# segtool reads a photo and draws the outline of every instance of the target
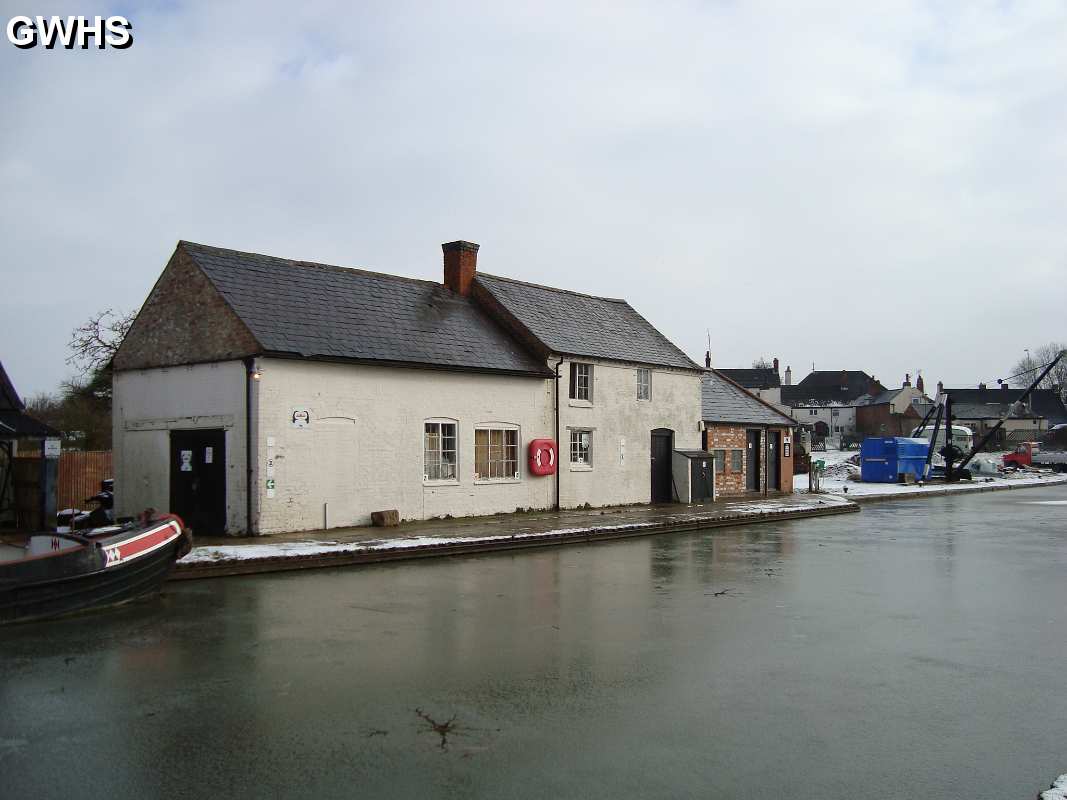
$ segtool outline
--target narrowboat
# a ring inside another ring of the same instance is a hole
[[[145,514],[139,521],[120,526],[110,526],[87,531],[32,534],[24,546],[0,544],[0,624],[44,619],[127,602],[159,590],[177,560],[189,552],[192,544],[191,535],[177,516]]]

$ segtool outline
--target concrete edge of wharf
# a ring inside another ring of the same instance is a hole
[[[795,502],[782,502],[779,509],[772,503],[734,503],[735,509],[695,512],[669,511],[628,524],[596,524],[506,536],[447,538],[438,543],[430,542],[414,546],[403,543],[406,537],[402,534],[371,547],[338,545],[333,551],[304,554],[297,552],[261,557],[224,558],[177,563],[170,580],[188,580],[308,569],[363,565],[405,560],[607,542],[621,539],[720,527],[726,527],[859,512],[861,507],[849,498],[811,494],[800,507]],[[261,543],[271,537],[258,537],[245,542]]]
[[[1041,480],[1016,484],[992,483],[988,484],[967,482],[958,484],[933,487],[927,486],[918,491],[860,495],[839,495],[835,493],[831,496],[844,497],[859,504],[874,503],[897,500],[910,500],[928,497],[932,498],[971,493],[1020,490],[1042,488],[1067,484],[1067,474],[1062,477],[1048,477]]]

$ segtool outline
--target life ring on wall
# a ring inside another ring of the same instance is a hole
[[[554,474],[556,470],[556,445],[553,439],[542,438],[532,440],[529,445],[529,470],[531,474],[540,476]]]

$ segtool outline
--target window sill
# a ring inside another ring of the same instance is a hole
[[[459,479],[440,479],[438,480],[424,480],[423,485],[427,487],[458,486],[460,485]]]
[[[570,407],[581,408],[590,408],[594,406],[591,400],[585,400],[571,399],[567,402]]]
[[[569,468],[571,472],[589,472],[593,470],[593,466],[590,464],[571,464]]]
[[[511,484],[518,484],[522,482],[521,477],[520,479],[510,478],[500,478],[496,479],[475,479],[474,484],[477,485]]]

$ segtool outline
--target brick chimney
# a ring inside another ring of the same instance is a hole
[[[444,260],[444,286],[461,295],[466,296],[470,294],[472,283],[476,275],[477,257],[479,244],[461,240],[442,244]]]
[[[906,373],[904,381],[902,385],[902,388],[910,387],[911,385],[910,377],[910,373]]]
[[[840,388],[843,390],[847,390],[848,386],[848,379],[846,370],[842,369],[840,379]]]
[[[944,392],[944,386],[942,381],[939,381],[937,385],[937,396],[940,397]]]
[[[791,386],[792,376],[791,367],[787,366],[785,371],[784,378],[784,385]]]
[[[705,360],[706,368],[710,369],[712,364],[712,357],[709,349],[705,355]]]
[[[924,393],[924,380],[920,372],[917,376],[915,385],[917,390],[921,393]]]
[[[1001,389],[1005,391],[1009,390],[1009,384],[1007,381],[1003,381],[1001,385]]]
[[[986,390],[988,386],[984,383],[979,383],[978,388],[980,390]]]
[[[773,369],[776,375],[777,374],[779,373],[779,360],[776,356],[773,360]]]

